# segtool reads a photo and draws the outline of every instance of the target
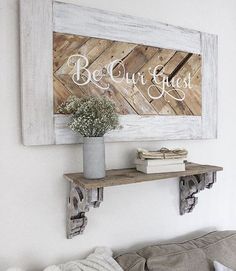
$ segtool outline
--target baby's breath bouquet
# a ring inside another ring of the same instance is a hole
[[[119,121],[118,116],[115,110],[115,104],[106,97],[98,97],[90,96],[82,98],[78,98],[74,96],[70,96],[67,101],[62,104],[61,105],[58,110],[58,113],[68,114],[72,114],[72,119],[69,124],[69,126],[73,131],[78,133],[85,137],[102,137],[106,133],[119,127]]]
[[[95,97],[91,96],[82,98],[78,98],[74,96],[70,96],[68,100],[61,105],[58,110],[58,113],[71,114],[71,121],[69,122],[69,126],[73,131],[78,133],[83,136],[83,165],[84,177],[88,179],[97,179],[105,177],[105,153],[104,134],[114,129],[118,128],[119,124],[118,116],[115,110],[115,104],[105,97]]]

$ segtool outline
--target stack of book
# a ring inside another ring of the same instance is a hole
[[[147,174],[156,173],[174,172],[185,171],[185,164],[187,157],[188,152],[184,149],[175,149],[171,150],[164,148],[161,149],[157,151],[149,151],[141,149],[140,148],[137,152],[137,158],[135,159],[135,163],[137,171],[140,171]]]

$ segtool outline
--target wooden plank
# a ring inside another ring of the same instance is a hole
[[[75,50],[79,50],[79,48],[90,38],[74,35],[64,35],[60,33],[55,33],[54,31],[53,36],[53,58],[54,56],[53,64],[53,68],[54,72],[63,65],[63,63],[67,60],[70,55],[72,55]]]
[[[58,79],[54,77],[53,79],[54,91],[54,113],[56,113],[58,106],[66,100],[67,100],[70,95],[72,95],[74,94],[69,91]]]
[[[38,1],[32,0],[20,0],[20,28],[21,74],[21,85],[22,123],[23,143],[26,145],[41,145],[54,144],[53,102],[52,70],[53,62],[52,53],[53,49],[52,42],[52,0],[42,0]]]
[[[170,60],[164,67],[161,71],[162,74],[163,72],[163,76],[166,76],[171,79],[172,78],[172,74],[176,72],[177,67],[181,65],[185,60],[188,56],[188,53],[184,52],[176,52],[175,54]],[[176,113],[176,115],[192,115],[191,111],[188,107],[183,105],[183,102],[178,101],[174,99],[166,99],[166,101]],[[151,103],[153,107],[157,109],[160,108],[160,103],[162,103],[163,102],[159,99],[154,99]],[[155,96],[159,96],[162,92],[158,85],[157,87],[159,91],[152,94],[155,98]]]
[[[77,86],[72,80],[70,75],[65,75],[63,74],[59,76],[55,75],[54,74],[54,79],[55,77],[57,81],[56,84],[59,85],[60,83],[61,87],[63,86],[66,91],[66,89],[72,94],[70,95],[75,95],[80,98],[81,98],[87,95],[85,93],[82,88],[82,87]],[[60,99],[60,96],[61,95],[57,94],[59,97]]]
[[[124,81],[112,87],[118,90],[121,95],[123,96],[139,115],[156,115],[157,113],[150,103],[148,102],[137,87],[133,84],[131,82],[128,84]],[[108,81],[111,87],[113,85],[113,81],[109,79],[107,79],[107,83]]]
[[[123,129],[119,130],[112,131],[105,135],[105,142],[142,141],[162,140],[189,139],[200,139],[202,134],[201,127],[201,117],[197,116],[156,116],[148,117],[136,115],[122,115],[119,117],[122,128]],[[55,126],[56,144],[68,144],[81,143],[82,141],[81,137],[71,131],[68,127],[69,116],[54,115],[55,122]]]
[[[126,57],[137,45],[137,44],[128,43],[120,42],[114,42],[111,46],[96,59],[88,68],[88,69],[91,73],[95,71],[93,70],[99,70],[102,68],[106,67],[108,63],[109,63],[113,60],[122,59]]]
[[[130,79],[132,74],[136,74],[141,68],[146,63],[151,59],[158,50],[158,48],[148,46],[138,45],[138,46],[134,48],[134,49],[129,55],[122,59],[123,63],[122,63],[125,67],[125,72],[128,73],[129,73],[129,77]],[[118,75],[120,71],[121,75],[124,75],[123,70],[120,64],[113,70],[113,74],[116,75]]]
[[[70,116],[68,115],[64,115],[56,114],[54,115],[55,123],[55,133],[56,143],[57,145],[62,144],[74,144],[83,143],[83,137],[80,135],[74,132],[68,127],[68,123],[70,119]]]
[[[116,13],[92,8],[84,7],[72,4],[58,2],[54,2],[54,31],[63,33],[67,33],[88,36],[113,40],[129,42],[154,46],[163,48],[186,51],[196,53],[200,53],[201,46],[200,41],[200,32],[157,22],[149,19],[133,17],[133,16]]]
[[[202,81],[201,67],[195,74],[193,78],[192,83],[194,91],[193,91],[192,95],[194,98],[195,102],[193,108],[192,106],[193,113],[194,111],[195,115],[202,115],[202,83],[201,79]]]
[[[148,101],[151,102],[152,100],[148,93],[147,89],[151,86],[153,86],[159,94],[160,95],[161,94],[159,90],[154,86],[153,82],[153,78],[149,70],[150,67],[163,66],[165,66],[167,62],[171,59],[176,52],[175,50],[163,49],[158,49],[158,50],[154,56],[139,70],[139,73],[144,74],[144,79],[146,80],[146,84],[144,85],[139,81],[136,85],[136,86],[141,92]],[[176,113],[173,109],[166,101],[163,96],[155,103],[155,107],[153,107],[157,112],[160,115],[175,115]]]
[[[90,180],[84,178],[82,173],[78,173],[66,174],[63,176],[69,181],[80,185],[86,189],[92,189],[97,188],[114,186],[121,185],[125,185],[135,183],[145,182],[157,180],[161,180],[165,179],[182,177],[196,175],[211,172],[223,171],[222,167],[207,165],[202,165],[191,163],[187,163],[185,171],[179,172],[164,173],[146,174],[136,171],[136,169],[128,169],[108,170],[107,175],[104,179]]]
[[[150,102],[151,100],[150,96],[148,95],[147,88],[153,85],[152,79],[153,79],[152,75],[150,74],[149,69],[151,67],[160,66],[164,66],[173,56],[176,52],[175,50],[163,49],[158,49],[158,50],[154,56],[139,70],[140,73],[145,75],[145,80],[148,82],[144,85],[142,85],[140,81],[137,83],[137,87],[142,93],[146,99]]]
[[[161,71],[163,74],[169,78],[170,78],[177,68],[182,63],[183,63],[186,58],[187,56],[188,58],[188,53],[186,52],[177,51],[175,54],[168,62]]]
[[[180,91],[174,87],[166,87],[166,91],[167,91],[173,96],[177,98],[182,98],[183,96],[183,91],[185,95],[185,97],[184,101],[176,101],[171,98],[173,97],[166,97],[166,99],[172,106],[174,110],[178,110],[180,108],[185,113],[183,114],[188,114],[197,115],[201,116],[201,106],[199,103],[199,97],[195,98],[193,94],[195,90],[196,86],[194,89],[189,89],[187,88],[182,91]],[[174,76],[180,79],[184,80],[190,73],[192,80],[194,80],[194,76],[197,71],[201,68],[201,57],[198,55],[194,54],[185,62],[183,66],[180,66],[180,69],[176,72]],[[201,98],[201,84],[200,80],[198,80],[199,84],[198,86],[199,90],[198,92]],[[199,79],[202,77],[198,78]]]
[[[188,88],[184,89],[185,97],[184,101],[186,106],[190,109],[193,114],[197,116],[201,116],[202,113],[201,98],[202,93],[201,88],[201,78],[202,80],[201,71],[201,57],[196,55],[193,55],[187,62],[179,71],[176,75],[179,78],[183,79],[187,76],[185,75],[190,72],[192,78],[191,82],[192,88]],[[181,93],[177,90],[175,90],[179,95],[180,97]]]
[[[204,33],[201,34],[202,52],[202,76],[203,74],[202,81],[202,137],[208,139],[217,138],[217,112],[218,102],[217,98],[218,70],[217,71],[218,63],[218,37],[215,35]]]
[[[72,93],[78,97],[89,96],[99,96],[97,97],[105,96],[109,99],[115,103],[117,113],[122,115],[131,114],[136,114],[135,110],[132,107],[124,98],[115,87],[111,84],[108,90],[104,90],[100,88],[91,82],[86,85],[77,86],[71,79],[70,75],[60,75],[60,80]],[[101,86],[105,87],[110,82],[107,82],[105,78],[100,82]],[[81,83],[82,81],[84,79],[81,79]]]
[[[90,66],[98,56],[104,52],[107,48],[111,46],[113,42],[109,40],[99,40],[94,38],[90,38],[80,47],[76,47],[72,52],[70,49],[68,53],[67,49],[64,53],[63,57],[64,61],[57,71],[56,70],[56,75],[59,76],[62,74],[72,74],[76,72],[76,68],[72,69],[73,68],[69,67],[67,62],[69,57],[72,55],[85,55],[87,58]],[[76,56],[74,59],[76,60]]]

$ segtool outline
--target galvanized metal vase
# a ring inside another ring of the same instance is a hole
[[[105,150],[104,137],[84,137],[83,142],[83,167],[84,177],[88,179],[97,179],[104,178],[105,176]]]

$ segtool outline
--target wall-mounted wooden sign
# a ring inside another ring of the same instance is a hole
[[[215,138],[217,129],[217,36],[193,30],[186,29],[165,24],[142,18],[89,8],[51,0],[21,0],[20,8],[21,18],[21,67],[23,140],[25,145],[68,144],[82,142],[82,138],[73,133],[68,127],[69,116],[56,114],[58,105],[72,94],[80,97],[88,95],[105,95],[115,102],[123,129],[107,134],[105,138],[106,142],[125,141],[151,140]]]
[[[112,100],[116,104],[117,112],[122,115],[134,114],[141,115],[186,115],[201,116],[201,56],[197,54],[124,42],[107,40],[68,34],[54,33],[54,92],[55,106],[54,111],[56,112],[58,106],[67,99],[69,95],[75,95],[81,97],[93,95],[98,96],[105,96]]]

